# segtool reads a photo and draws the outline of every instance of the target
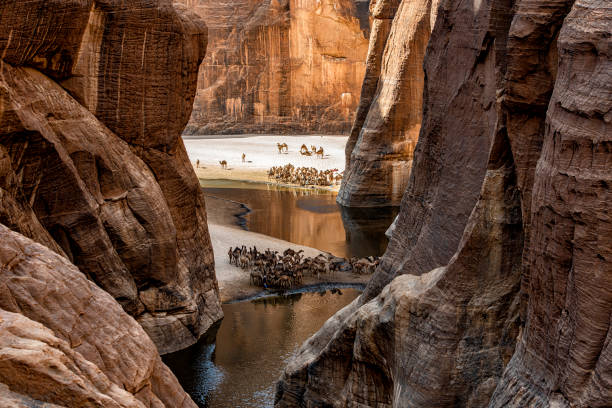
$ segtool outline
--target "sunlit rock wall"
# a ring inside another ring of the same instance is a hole
[[[610,321],[612,310],[612,221],[609,216],[612,160],[610,118],[612,106],[611,10],[609,2],[598,0],[536,0],[467,2],[442,0],[425,59],[424,117],[408,187],[388,251],[363,296],[334,316],[306,343],[288,365],[277,387],[276,406],[447,407],[605,407],[612,402],[612,357]]]
[[[208,0],[179,0],[205,19],[209,28],[209,51],[200,70],[198,90],[191,119],[186,133],[347,133],[352,123],[365,69],[364,61],[367,51],[368,19],[364,12],[364,1],[344,0],[339,1],[301,0],[234,0],[223,2]]]
[[[359,107],[346,149],[346,171],[337,201],[344,206],[356,207],[399,206],[409,178],[412,160],[421,125],[424,75],[422,64],[426,48],[436,17],[437,1],[427,0],[411,1],[379,0],[371,3],[371,11],[373,22],[365,76]]]
[[[199,65],[206,51],[206,27],[200,18],[182,5],[174,5],[168,0],[117,1],[63,0],[22,2],[14,0],[0,4],[0,130],[0,222],[67,257],[93,281],[113,296],[144,327],[162,354],[194,344],[202,333],[222,317],[203,197],[180,136],[190,116]]]

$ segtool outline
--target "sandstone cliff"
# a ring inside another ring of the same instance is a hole
[[[380,0],[370,3],[373,22],[365,76],[359,105],[346,149],[346,171],[337,201],[344,206],[355,207],[398,206],[406,187],[421,124],[422,99],[424,76],[422,65],[423,58],[436,15],[437,1],[431,0],[408,1],[390,0]]]
[[[0,222],[63,255],[112,296],[142,325],[163,354],[194,344],[202,333],[222,316],[203,198],[180,137],[190,115],[199,64],[206,51],[206,28],[201,19],[181,5],[172,5],[170,0],[113,1],[61,0],[24,2],[13,0],[0,4],[0,196]]]
[[[554,1],[535,0],[466,2],[441,0],[425,59],[424,115],[409,182],[392,240],[382,263],[363,295],[327,322],[323,329],[309,340],[287,367],[277,387],[277,407],[314,406],[506,407],[511,406],[603,407],[612,404],[612,357],[610,321],[612,310],[612,221],[610,217],[612,73],[612,10],[608,2],[598,0]]]
[[[31,407],[43,402],[68,407],[195,407],[174,376],[162,362],[155,346],[139,324],[124,312],[119,304],[107,293],[90,281],[64,257],[0,225],[0,403],[4,406]]]
[[[367,51],[368,18],[365,12],[367,1],[342,0],[338,1],[321,0],[234,0],[221,2],[213,0],[179,0],[204,18],[209,27],[209,51],[200,70],[199,83],[193,114],[186,133],[333,133],[348,132],[352,123],[365,68],[364,61]]]

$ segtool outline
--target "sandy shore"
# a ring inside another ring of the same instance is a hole
[[[320,170],[336,169],[340,172],[344,171],[345,162],[344,151],[348,137],[344,136],[269,136],[243,135],[243,136],[216,138],[209,136],[184,136],[184,142],[199,179],[222,179],[270,183],[266,172],[273,166],[283,166],[290,163],[297,167],[313,167]],[[324,148],[325,153],[324,158],[302,156],[299,151],[303,143],[311,150],[311,145]],[[279,154],[276,143],[287,143],[289,152]],[[223,160],[228,161],[228,169],[222,169],[219,163]],[[326,189],[338,191],[339,186],[334,186]],[[242,153],[246,153],[246,161],[242,162]],[[200,166],[195,164],[199,160]]]
[[[250,297],[263,291],[262,289],[250,285],[250,276],[247,272],[229,263],[227,254],[229,247],[234,247],[238,245],[255,246],[260,250],[270,249],[281,252],[288,248],[292,248],[296,250],[303,249],[306,256],[315,256],[323,252],[316,249],[302,246],[253,232],[246,231],[237,225],[235,214],[244,214],[246,210],[240,203],[213,197],[206,196],[209,229],[215,256],[216,273],[220,288],[221,298],[223,302]],[[331,276],[321,276],[321,280],[308,276],[304,280],[304,285],[328,282],[357,283],[367,283],[371,275],[358,275],[347,273],[336,273]]]

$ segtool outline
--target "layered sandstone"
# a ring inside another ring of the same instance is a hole
[[[0,224],[0,401],[7,400],[5,406],[45,406],[38,403],[47,403],[70,407],[195,407],[174,376],[162,362],[154,344],[138,323],[124,312],[119,304],[108,294],[92,282],[64,257]]]
[[[610,315],[612,311],[610,188],[612,173],[610,114],[612,95],[610,45],[611,9],[607,2],[594,0],[544,2],[540,0],[465,2],[442,0],[425,60],[426,75],[423,124],[406,194],[387,254],[364,295],[331,319],[302,348],[286,369],[277,387],[277,406],[350,406],[355,403],[365,407],[408,406],[414,407],[609,406],[612,402]]]
[[[359,105],[346,149],[346,171],[337,201],[342,205],[353,207],[399,206],[407,184],[413,156],[421,125],[424,75],[422,64],[427,44],[435,21],[438,2],[433,0],[405,1],[393,0],[380,0],[370,3],[373,22],[365,76]]]
[[[166,0],[127,2],[82,0],[29,1],[7,1],[0,6],[0,47],[3,51],[0,72],[0,190],[3,199],[0,205],[0,222],[64,255],[141,323],[162,354],[191,345],[222,315],[203,198],[180,137],[190,115],[199,64],[206,50],[206,28],[203,21],[184,7]]]
[[[271,1],[245,0],[218,1],[210,0],[179,0],[204,18],[209,26],[209,51],[201,67],[197,94],[192,118],[185,132],[192,133],[347,133],[353,120],[365,67],[363,62],[367,52],[369,22],[365,11],[368,1],[340,0],[275,0]]]

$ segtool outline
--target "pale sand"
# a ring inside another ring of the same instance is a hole
[[[269,249],[281,252],[288,248],[296,250],[303,249],[305,256],[313,257],[323,252],[313,248],[298,245],[264,235],[244,230],[237,226],[234,214],[240,214],[244,212],[244,208],[237,203],[208,196],[206,197],[209,229],[214,253],[216,274],[219,285],[222,302],[245,298],[261,292],[261,288],[251,286],[249,273],[229,263],[227,253],[229,248],[242,245],[249,247],[255,246],[261,251]],[[304,278],[304,285],[328,282],[357,283],[367,283],[371,275],[357,275],[346,273],[336,273],[331,276],[321,276],[320,280],[309,276]]]
[[[344,171],[345,161],[345,147],[348,137],[344,136],[242,136],[218,138],[190,136],[183,139],[189,156],[197,175],[201,179],[223,179],[269,183],[267,172],[272,166],[283,166],[287,164],[292,164],[296,167],[313,167],[319,170],[336,169],[340,172]],[[314,145],[324,147],[325,157],[321,159],[314,156],[308,157],[300,155],[299,151],[302,144],[306,144],[309,149]],[[278,154],[277,143],[287,143],[289,149],[288,153]],[[219,162],[225,159],[228,163],[228,169],[222,169]],[[242,163],[241,154],[246,153],[246,162]],[[340,186],[334,186],[327,189],[337,190]],[[196,160],[200,160],[200,168],[196,166]]]

